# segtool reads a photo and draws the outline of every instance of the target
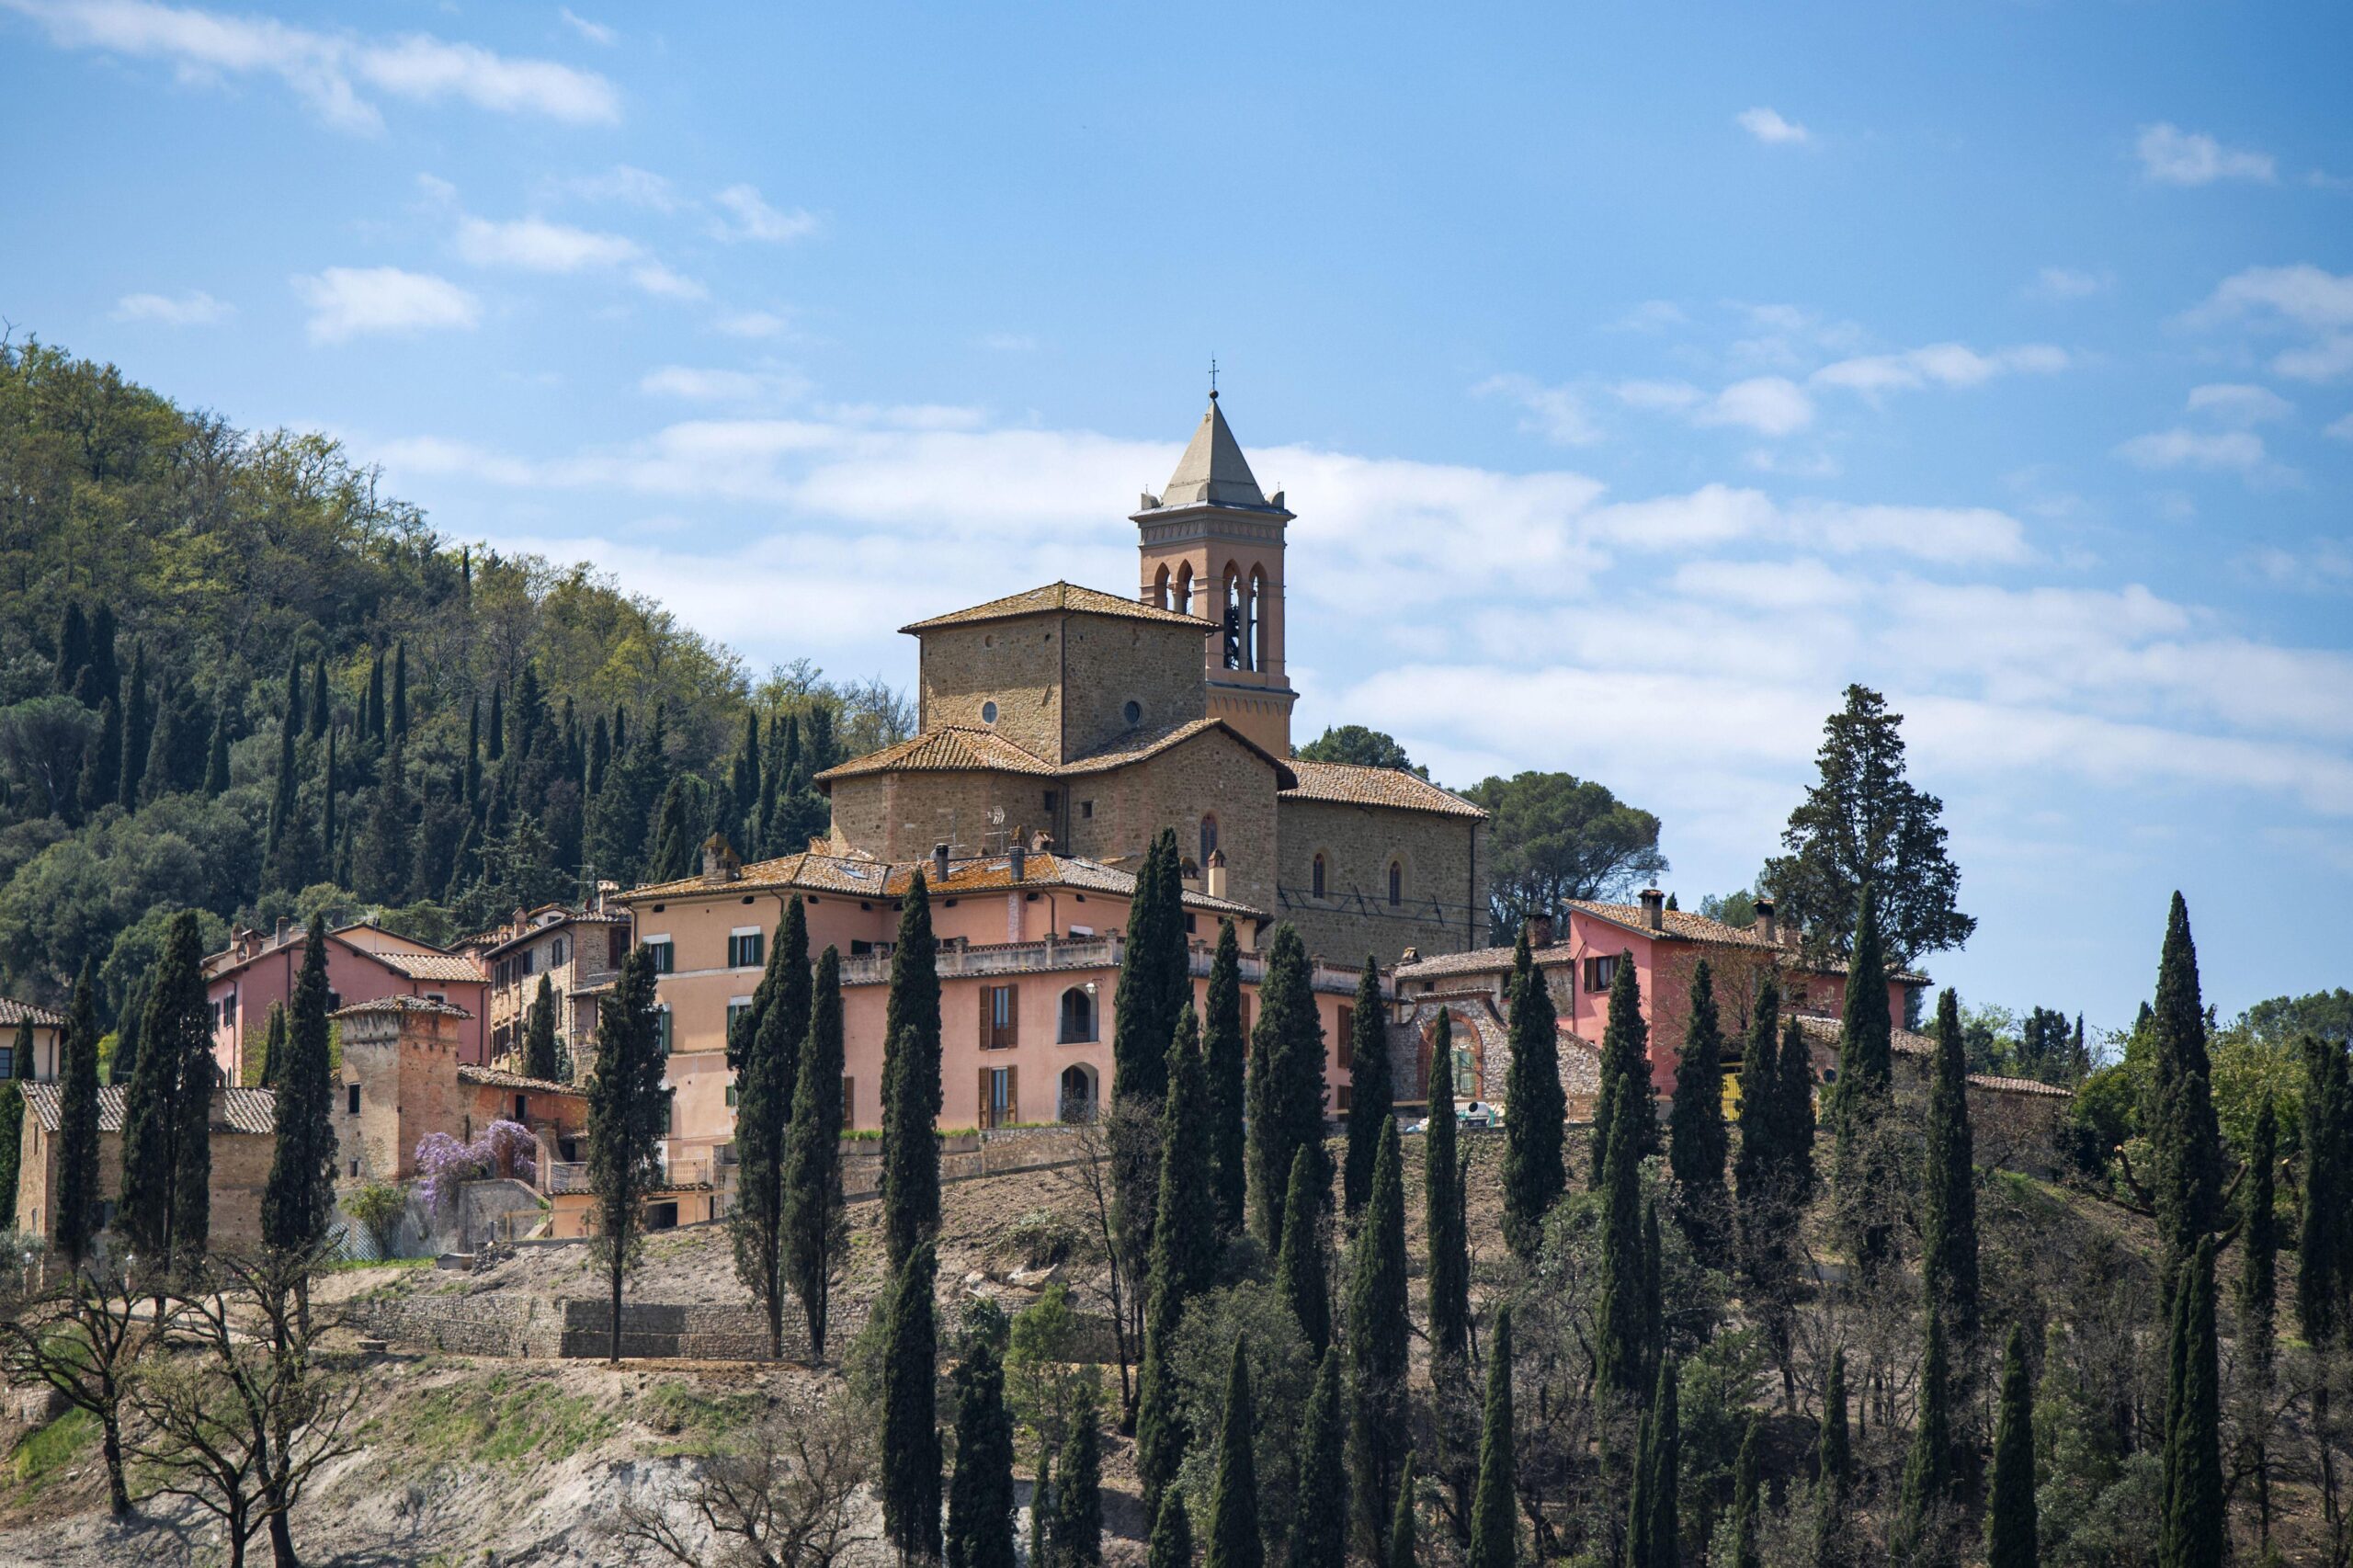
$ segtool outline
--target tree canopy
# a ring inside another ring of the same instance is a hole
[[[1619,801],[1606,786],[1564,773],[1529,771],[1506,778],[1491,776],[1462,794],[1490,812],[1491,912],[1495,930],[1507,932],[1529,916],[1556,912],[1565,900],[1611,898],[1655,880],[1670,868],[1658,849],[1660,821],[1655,815]]]

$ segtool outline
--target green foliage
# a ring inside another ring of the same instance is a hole
[[[345,1193],[339,1203],[344,1211],[363,1227],[369,1237],[374,1260],[390,1262],[397,1257],[399,1231],[408,1202],[408,1190],[395,1183],[373,1179]]]
[[[1174,830],[1164,828],[1150,846],[1139,871],[1128,922],[1126,949],[1116,994],[1113,1041],[1113,1094],[1157,1107],[1167,1092],[1165,1054],[1181,1009],[1190,1003],[1191,993],[1182,903],[1182,871]],[[1139,1217],[1149,1222],[1149,1195],[1136,1195],[1130,1199],[1144,1205]]]
[[[1849,1533],[1848,1504],[1853,1477],[1847,1419],[1844,1350],[1834,1349],[1823,1390],[1823,1411],[1817,1441],[1813,1526],[1813,1562],[1820,1568],[1836,1568],[1853,1560]]]
[[[1165,1488],[1176,1478],[1188,1437],[1176,1408],[1176,1394],[1169,1364],[1175,1333],[1188,1301],[1211,1285],[1219,1256],[1212,1194],[1194,1171],[1208,1128],[1208,1093],[1195,1016],[1188,1002],[1182,1010],[1167,1052],[1168,1094],[1162,1111],[1157,1208],[1151,1247],[1144,1353],[1137,1415],[1137,1467],[1143,1483],[1147,1515],[1155,1515]]]
[[[1938,999],[1936,1053],[1931,1069],[1927,1119],[1922,1222],[1922,1269],[1929,1308],[1966,1362],[1975,1340],[1980,1317],[1980,1278],[1973,1135],[1967,1096],[1967,1076],[1956,993],[1947,987]]]
[[[1678,1506],[1682,1490],[1677,1369],[1672,1354],[1661,1359],[1650,1408],[1642,1419],[1629,1515],[1627,1561],[1631,1568],[1680,1568],[1680,1526]]]
[[[600,999],[594,1068],[587,1090],[588,1176],[595,1197],[596,1247],[609,1287],[611,1360],[620,1361],[622,1290],[642,1235],[642,1199],[660,1178],[659,1154],[668,1125],[672,1091],[665,1084],[665,1058],[660,1047],[654,959],[642,942],[631,950],[610,991]]]
[[[1292,1165],[1302,1149],[1311,1150],[1319,1166],[1323,1159],[1324,1041],[1312,988],[1312,964],[1297,929],[1286,921],[1277,926],[1266,952],[1246,1084],[1251,1182],[1258,1235],[1269,1254],[1279,1256],[1283,1244],[1285,1206]]]
[[[926,877],[917,869],[902,902],[901,917],[890,972],[882,1088],[884,1152],[881,1176],[881,1202],[887,1257],[895,1270],[938,1226],[939,1211],[938,1155],[935,1131],[941,1105],[940,988]]]
[[[1843,710],[1829,717],[1817,759],[1819,778],[1791,815],[1781,837],[1786,854],[1768,859],[1756,885],[1778,901],[1779,918],[1799,927],[1811,952],[1847,956],[1847,936],[1858,929],[1864,888],[1874,889],[1887,949],[1900,968],[1925,954],[1964,944],[1977,923],[1957,908],[1959,873],[1947,854],[1941,801],[1907,781],[1900,715],[1888,711],[1881,694],[1850,684]]]
[[[1607,1020],[1599,1055],[1599,1081],[1593,1124],[1590,1182],[1598,1187],[1614,1132],[1614,1119],[1627,1100],[1620,1088],[1631,1089],[1635,1159],[1645,1157],[1657,1150],[1655,1093],[1650,1066],[1648,1024],[1643,1014],[1636,968],[1629,954],[1619,961],[1608,995]]]
[[[1413,1457],[1409,1453],[1402,1474],[1392,1523],[1388,1533],[1385,1551],[1381,1560],[1383,1568],[1416,1568],[1417,1556],[1415,1517],[1415,1475]]]
[[[1936,1549],[1943,1513],[1952,1501],[1953,1481],[1949,1371],[1946,1335],[1938,1312],[1925,1312],[1925,1346],[1920,1373],[1920,1390],[1914,1433],[1907,1452],[1893,1533],[1899,1561],[1927,1562],[1945,1556]]]
[[[1669,1164],[1677,1183],[1677,1218],[1695,1250],[1708,1256],[1721,1256],[1727,1250],[1731,1230],[1731,1205],[1726,1181],[1728,1142],[1723,1110],[1722,1043],[1711,968],[1703,959],[1695,967],[1689,997],[1689,1020],[1678,1061],[1668,1131]]]
[[[1015,1506],[1013,1427],[1005,1401],[1004,1372],[995,1346],[985,1336],[977,1336],[956,1369],[955,1471],[949,1496],[945,1547],[949,1568],[1015,1568],[1014,1518]]]
[[[210,1229],[210,1101],[214,1074],[198,920],[192,913],[173,921],[163,962],[156,971],[142,1028],[142,1051],[125,1098],[122,1184],[119,1222],[132,1249],[148,1267],[168,1272],[193,1267],[206,1253]]]
[[[898,1270],[883,1307],[880,1407],[878,1415],[879,1483],[885,1535],[901,1552],[916,1559],[938,1557],[940,1551],[941,1446],[936,1414],[935,1250],[928,1240],[917,1244]]]
[[[1603,1208],[1600,1239],[1600,1307],[1596,1354],[1596,1385],[1615,1401],[1639,1400],[1643,1393],[1650,1323],[1645,1314],[1644,1284],[1647,1261],[1643,1225],[1643,1213],[1636,1091],[1631,1080],[1621,1076],[1616,1086],[1619,1115],[1608,1142],[1599,1188]]]
[[[1350,1517],[1350,1479],[1346,1452],[1346,1424],[1341,1409],[1340,1352],[1336,1348],[1324,1353],[1303,1417],[1298,1453],[1297,1512],[1290,1534],[1289,1568],[1342,1568],[1347,1560]]]
[[[1498,1311],[1491,1339],[1477,1474],[1472,1507],[1468,1568],[1514,1568],[1518,1561],[1518,1506],[1512,1372],[1511,1310],[1507,1304]]]
[[[1526,771],[1506,778],[1492,776],[1464,792],[1465,797],[1491,813],[1487,847],[1491,858],[1490,917],[1495,930],[1513,930],[1529,918],[1559,913],[1569,899],[1612,897],[1660,877],[1670,868],[1657,848],[1661,824],[1655,815],[1620,801],[1607,787],[1563,773]]]
[[[807,1039],[801,1049],[783,1152],[782,1221],[785,1278],[802,1306],[813,1357],[823,1358],[826,1343],[832,1278],[848,1245],[839,1148],[844,1111],[841,1087],[845,1059],[839,953],[830,944],[819,960],[811,997]]]
[[[1095,1369],[1077,1364],[1081,1331],[1067,1286],[1056,1281],[1011,1320],[1006,1362],[1008,1392],[1014,1413],[1033,1441],[1049,1453],[1062,1444],[1080,1408],[1093,1405],[1099,1377]]]
[[[1252,1451],[1256,1496],[1249,1515],[1267,1542],[1280,1545],[1295,1513],[1296,1472],[1290,1460],[1299,1450],[1301,1426],[1318,1365],[1289,1307],[1272,1287],[1252,1280],[1208,1291],[1191,1303],[1176,1336],[1172,1359],[1182,1420],[1195,1438],[1188,1449],[1179,1477],[1196,1516],[1216,1520],[1220,1473],[1232,1446],[1225,1439],[1233,1358],[1237,1343],[1245,1347],[1253,1397],[1249,1411]]]
[[[1188,1514],[1181,1492],[1170,1491],[1159,1510],[1150,1539],[1146,1568],[1192,1568],[1193,1544]]]
[[[1470,1331],[1470,1267],[1464,1173],[1458,1149],[1459,1139],[1452,1090],[1451,1016],[1441,1008],[1433,1033],[1431,1079],[1424,1146],[1424,1215],[1427,1251],[1428,1335],[1434,1355],[1459,1359],[1467,1354]]]
[[[1410,1322],[1401,1149],[1394,1119],[1383,1119],[1370,1197],[1357,1236],[1347,1302],[1347,1346],[1353,1407],[1349,1443],[1358,1547],[1367,1557],[1377,1555],[1390,1520],[1392,1495],[1408,1445],[1410,1426],[1406,1382]]]
[[[1256,1420],[1253,1407],[1246,1343],[1238,1337],[1233,1344],[1220,1429],[1215,1486],[1211,1499],[1211,1528],[1205,1568],[1263,1568],[1264,1549],[1260,1535],[1259,1490],[1254,1449]]]
[[[1508,984],[1508,1030],[1511,1051],[1506,1075],[1506,1102],[1508,1108],[1503,1170],[1504,1205],[1503,1228],[1506,1243],[1522,1257],[1531,1256],[1540,1244],[1545,1217],[1564,1189],[1565,1095],[1559,1082],[1555,1011],[1540,973],[1534,968],[1528,927],[1522,926],[1516,945],[1512,975]]]
[[[1744,1426],[1733,1474],[1732,1505],[1709,1560],[1722,1568],[1763,1568],[1760,1538],[1762,1505],[1758,1441],[1760,1423],[1752,1418]]]
[[[1245,1126],[1246,1095],[1245,1079],[1250,1046],[1243,1029],[1238,938],[1233,920],[1222,920],[1206,987],[1203,1049],[1210,1125],[1206,1148],[1214,1213],[1220,1234],[1229,1238],[1239,1234],[1246,1222],[1248,1165]]]
[[[2014,1324],[2006,1346],[1995,1434],[1991,1489],[1986,1509],[1987,1568],[2037,1568],[2039,1545],[2036,1494],[2034,1404],[2022,1331]]]
[[[97,1064],[98,1044],[94,997],[86,967],[76,986],[66,1031],[61,1043],[61,1120],[57,1142],[57,1186],[53,1199],[57,1249],[72,1269],[88,1259],[100,1216],[99,1168],[100,1115]]]
[[[1295,1155],[1288,1185],[1281,1244],[1277,1266],[1277,1285],[1298,1322],[1301,1332],[1313,1353],[1320,1357],[1331,1339],[1331,1318],[1326,1256],[1323,1233],[1323,1197],[1325,1185],[1320,1150],[1302,1145]]]
[[[1413,765],[1404,746],[1391,735],[1356,723],[1328,728],[1314,740],[1294,749],[1294,755],[1302,760],[1395,769],[1412,772],[1427,780],[1428,768]]]
[[[272,1164],[263,1196],[261,1223],[265,1244],[288,1254],[308,1253],[324,1243],[334,1209],[337,1142],[333,1121],[335,1087],[329,1066],[327,942],[324,919],[314,918],[306,934],[303,960],[294,986],[285,1059],[276,1069],[276,1140]]]
[[[2312,1035],[2304,1039],[2302,1135],[2303,1170],[2298,1251],[2298,1300],[2300,1326],[2307,1342],[2315,1346],[2335,1346],[2347,1326],[2348,1295],[2353,1295],[2353,1062],[2345,1044]]]
[[[735,1070],[735,1142],[738,1161],[737,1197],[729,1221],[736,1276],[768,1316],[771,1358],[782,1355],[782,1320],[788,1281],[785,1268],[788,1140],[798,1081],[798,1058],[809,1028],[811,997],[805,916],[800,898],[788,899],[753,1006],[747,1040],[731,1053]]]
[[[1345,1210],[1351,1217],[1361,1210],[1368,1195],[1381,1128],[1392,1121],[1394,1096],[1379,969],[1373,958],[1368,957],[1353,1004],[1349,1105],[1347,1114],[1347,1147],[1343,1183]]]
[[[2173,896],[2161,958],[2154,1015],[2154,1030],[2150,1075],[2141,1117],[2151,1152],[2149,1184],[2158,1231],[2161,1296],[2169,1314],[2180,1270],[2200,1241],[2218,1228],[2221,1220],[2222,1153],[2211,1096],[2206,1016],[2200,1001],[2197,959],[2184,901],[2177,891]]]
[[[2220,1568],[2226,1551],[2225,1499],[2222,1467],[2219,1376],[2215,1311],[2214,1246],[2211,1236],[2199,1237],[2172,1294],[2172,1327],[2164,1432],[2163,1471],[2158,1561],[2161,1568]]]
[[[1885,972],[1876,888],[1868,882],[1861,889],[1841,1025],[1838,1078],[1826,1100],[1836,1135],[1834,1176],[1839,1233],[1859,1268],[1872,1272],[1888,1261],[1893,1239],[1883,1199],[1893,1177],[1885,1134],[1893,1103],[1892,1017],[1885,986],[1873,981]]]
[[[550,977],[542,974],[526,1018],[522,1068],[526,1075],[551,1082],[562,1076],[557,1057],[556,1006]]]

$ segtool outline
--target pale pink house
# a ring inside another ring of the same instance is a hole
[[[388,997],[406,996],[454,1004],[469,1015],[458,1027],[458,1059],[477,1065],[485,1060],[484,1014],[487,975],[477,959],[445,950],[363,921],[328,933],[327,971],[330,1010]],[[233,1084],[244,1081],[249,1062],[257,1070],[272,1005],[289,1004],[308,947],[306,931],[283,921],[273,934],[242,929],[233,933],[229,949],[206,958],[204,967],[215,1059]]]

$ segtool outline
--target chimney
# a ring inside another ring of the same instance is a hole
[[[1654,888],[1648,888],[1642,891],[1639,896],[1644,915],[1644,924],[1653,932],[1663,931],[1663,915],[1665,895],[1661,890]]]
[[[932,853],[931,881],[936,885],[945,883],[949,874],[949,844],[943,842],[935,844]]]
[[[1222,899],[1226,896],[1226,862],[1221,848],[1211,850],[1206,869],[1204,890],[1209,897]]]
[[[1530,917],[1527,923],[1529,944],[1534,949],[1547,948],[1554,944],[1554,924],[1552,916],[1550,913]]]
[[[1774,901],[1769,897],[1759,896],[1753,900],[1756,915],[1754,929],[1768,944],[1779,945],[1779,937]]]
[[[741,858],[722,835],[714,833],[703,843],[701,855],[702,877],[705,881],[733,881],[740,875]]]
[[[1008,856],[1009,869],[1011,880],[1017,882],[1024,879],[1026,869],[1027,846],[1017,838],[1010,846]]]
[[[276,920],[273,943],[280,946],[290,939],[292,926],[291,916],[282,915]]]

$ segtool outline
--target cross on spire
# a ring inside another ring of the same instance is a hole
[[[1218,396],[1217,385],[1218,365],[1213,354],[1210,361],[1209,372],[1210,381],[1210,396],[1213,402]]]

